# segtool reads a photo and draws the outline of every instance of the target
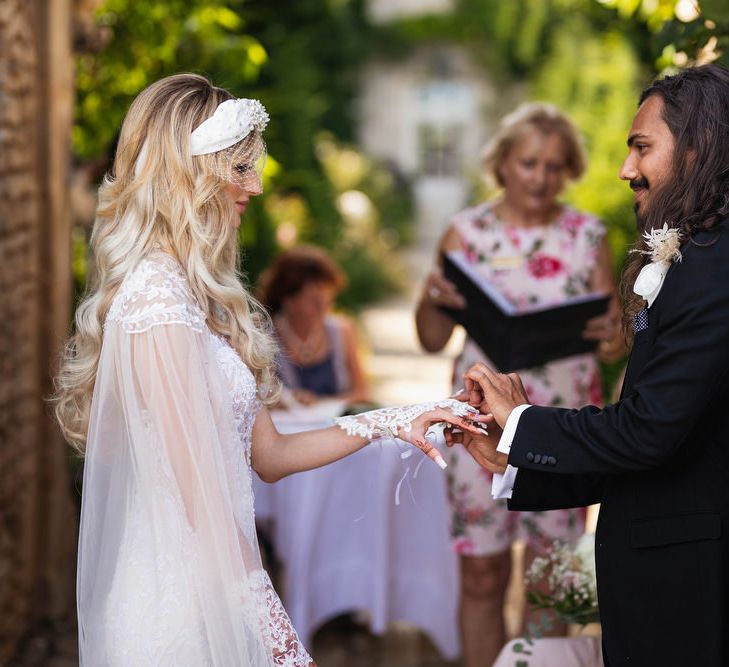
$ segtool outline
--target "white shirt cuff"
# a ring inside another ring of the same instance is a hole
[[[492,497],[495,499],[506,499],[511,498],[516,479],[518,468],[507,464],[506,471],[502,474],[494,474],[492,482]],[[508,455],[518,426],[520,415],[528,408],[532,406],[529,404],[524,404],[514,408],[507,419],[501,438],[497,447],[497,451]]]

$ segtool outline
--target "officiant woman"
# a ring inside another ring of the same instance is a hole
[[[422,345],[429,353],[442,350],[450,338],[456,323],[439,307],[466,308],[470,306],[442,274],[439,257],[445,251],[462,251],[473,267],[518,307],[557,303],[577,295],[598,292],[614,295],[607,314],[589,321],[582,336],[599,342],[598,354],[611,361],[624,353],[611,259],[603,225],[595,216],[564,204],[559,199],[567,183],[579,179],[587,167],[580,137],[572,122],[554,106],[527,102],[503,119],[498,131],[484,149],[482,166],[488,180],[500,190],[496,198],[454,214],[437,250],[437,265],[426,279],[416,314],[417,331]],[[503,606],[511,569],[511,545],[517,539],[526,542],[525,567],[555,539],[574,540],[584,531],[584,509],[509,513],[504,502],[491,499],[491,477],[461,448],[451,448],[448,472],[452,540],[461,562],[460,620],[465,667],[491,665],[506,638],[503,617]],[[574,408],[602,402],[597,354],[582,354],[519,371],[531,403]],[[463,387],[463,373],[479,360],[493,367],[485,351],[468,337],[454,364],[453,390]]]

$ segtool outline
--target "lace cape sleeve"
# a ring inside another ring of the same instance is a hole
[[[234,508],[245,501],[226,473],[226,453],[240,446],[228,390],[218,366],[211,335],[182,275],[167,261],[143,262],[121,287],[108,313],[92,402],[84,473],[77,587],[81,665],[241,665],[302,667],[310,662],[261,565],[257,542],[241,532]],[[252,522],[253,506],[246,506]]]
[[[163,253],[156,253],[151,257],[143,259],[139,265],[123,282],[111,305],[106,319],[107,323],[118,322],[126,333],[142,333],[159,324],[183,324],[200,333],[205,325],[205,316],[195,299],[180,265],[171,257]]]

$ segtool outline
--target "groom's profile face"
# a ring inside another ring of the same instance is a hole
[[[654,94],[647,98],[640,107],[632,124],[627,142],[629,151],[620,171],[620,178],[628,181],[635,194],[635,210],[639,220],[644,217],[656,192],[671,180],[672,174],[672,165],[675,140],[668,126],[662,118],[663,102],[662,96]]]

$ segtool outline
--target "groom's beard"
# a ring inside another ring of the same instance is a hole
[[[637,229],[642,232],[645,225],[647,209],[646,204],[646,199],[644,198],[642,206],[637,200],[634,204],[634,210],[636,217]],[[630,188],[635,192],[642,190],[647,192],[651,188],[647,178],[643,177],[642,178],[631,180],[629,183]]]

